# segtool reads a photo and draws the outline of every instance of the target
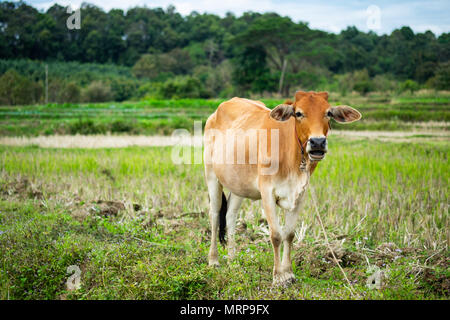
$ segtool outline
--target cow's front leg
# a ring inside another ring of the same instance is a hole
[[[285,225],[283,229],[283,256],[281,264],[282,280],[283,284],[289,284],[295,281],[295,276],[293,272],[292,265],[291,255],[292,243],[295,236],[295,230],[298,220],[299,215],[299,211],[297,210],[287,211],[285,218]]]
[[[276,205],[275,198],[271,189],[264,192],[262,192],[262,203],[265,215],[268,222],[270,234],[271,241],[273,248],[274,259],[273,278],[273,285],[277,286],[282,284],[283,280],[282,275],[283,273],[281,269],[280,260],[280,250],[282,239],[281,230],[276,213]]]

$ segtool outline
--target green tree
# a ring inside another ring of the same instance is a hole
[[[43,79],[43,67],[37,61],[62,63],[51,70],[51,76],[59,78],[63,83],[74,82],[82,88],[94,81],[110,82],[115,77],[160,83],[179,75],[191,75],[202,66],[209,66],[214,69],[226,61],[232,62],[235,79],[233,83],[239,92],[278,92],[286,96],[299,87],[306,89],[322,88],[334,81],[342,89],[343,83],[339,82],[348,75],[352,82],[346,90],[353,90],[355,84],[353,77],[355,71],[366,69],[370,78],[388,74],[396,81],[413,80],[418,83],[438,88],[447,88],[443,67],[450,59],[450,33],[444,33],[437,37],[431,32],[416,33],[406,26],[380,36],[372,32],[363,32],[354,27],[350,27],[336,34],[310,29],[307,24],[273,13],[244,12],[240,17],[228,12],[223,18],[216,15],[193,12],[185,16],[177,13],[174,7],[162,8],[135,7],[126,11],[115,9],[108,11],[84,2],[81,7],[82,23],[81,30],[70,30],[65,26],[68,15],[65,7],[55,4],[46,11],[39,11],[22,1],[14,2],[2,1],[0,5],[0,59],[30,59],[34,63],[26,62],[14,63],[17,72],[35,84]],[[99,71],[98,65],[72,65],[78,68],[74,74],[61,62],[99,63],[108,64],[108,68],[118,70],[110,64],[125,66],[128,75]],[[357,83],[356,89],[365,93],[370,87],[370,81]],[[216,93],[217,85],[209,85],[201,80],[206,90],[212,94]],[[3,67],[0,62],[0,73],[6,72],[11,66]],[[128,95],[125,91],[117,95],[118,100]],[[215,75],[211,74],[210,80],[215,82]],[[237,91],[228,87],[228,92]]]
[[[430,86],[437,89],[442,90],[450,90],[450,62],[444,62],[446,63],[439,64],[434,77],[429,79],[428,84]]]
[[[266,62],[266,58],[267,56],[265,50],[260,46],[247,46],[242,49],[242,54],[238,55],[234,60],[233,79],[234,83],[238,86],[239,92],[243,93],[251,91],[262,93],[265,90],[269,91],[276,90],[276,86],[270,80],[270,72]]]
[[[264,49],[265,54],[269,62],[280,75],[278,92],[288,94],[283,86],[285,73],[288,63],[288,56],[301,40],[303,35],[308,29],[306,25],[293,23],[291,19],[287,17],[281,17],[276,14],[265,14],[253,22],[247,30],[236,36],[235,43],[242,46],[252,46],[260,49]],[[248,52],[251,52],[251,48]]]

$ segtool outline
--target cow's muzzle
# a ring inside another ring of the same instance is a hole
[[[308,141],[306,149],[307,152],[311,161],[319,161],[323,159],[324,158],[327,151],[327,141],[326,137],[311,137]]]

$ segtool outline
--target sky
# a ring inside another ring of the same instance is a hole
[[[25,2],[39,9],[45,10],[56,3],[76,9],[84,2],[94,4],[108,11],[113,8],[120,8],[125,10],[137,6],[146,6],[150,8],[160,7],[166,8],[170,5],[174,5],[179,13],[186,15],[194,11],[212,13],[223,17],[228,12],[232,12],[239,17],[244,11],[262,12],[275,12],[283,16],[290,16],[294,22],[302,21],[307,22],[311,28],[337,33],[349,26],[355,26],[360,30],[367,32],[371,30],[379,34],[390,34],[394,29],[409,25],[415,32],[422,32],[429,30],[438,35],[450,31],[450,0],[431,0],[427,1],[409,0],[402,0],[398,1],[392,0],[373,1],[351,0],[332,1],[312,0],[305,1],[299,0],[169,0],[62,0],[55,1],[45,0],[25,0]]]

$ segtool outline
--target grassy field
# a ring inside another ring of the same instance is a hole
[[[362,139],[347,139],[330,136],[329,154],[314,173],[295,240],[293,266],[298,281],[289,288],[272,288],[272,254],[267,224],[261,215],[260,202],[244,201],[237,232],[239,253],[233,262],[227,263],[225,249],[219,248],[221,267],[208,268],[207,257],[209,242],[208,201],[202,165],[174,165],[171,161],[171,149],[167,147],[137,147],[106,149],[57,149],[33,147],[0,147],[0,299],[331,299],[448,299],[450,284],[449,188],[450,166],[448,158],[450,147],[447,141],[420,143],[411,142],[401,143]],[[326,246],[312,201],[316,202],[334,251],[352,284],[352,294]],[[74,291],[66,290],[67,268],[76,264],[81,270],[81,288]],[[375,272],[381,275],[380,289],[370,289],[366,282]],[[2,134],[26,132],[14,125],[8,130],[2,113]],[[428,101],[401,101],[390,102],[398,107],[423,103],[432,106]],[[205,116],[214,108],[212,104],[191,115]],[[46,113],[54,106],[31,107]],[[17,117],[13,121],[27,123],[31,117]],[[439,111],[448,118],[448,107]],[[78,110],[75,105],[66,110]],[[50,117],[48,121],[61,121]],[[436,110],[442,106],[436,102]],[[124,112],[126,104],[119,108]]]
[[[205,121],[223,100],[184,99],[180,100],[150,100],[137,102],[86,104],[52,104],[35,106],[9,107],[0,107],[0,136],[30,136],[60,134],[102,134],[110,132],[116,134],[170,134],[174,129],[181,128],[192,130],[194,121]],[[334,95],[330,97],[332,105],[346,104],[354,107],[361,111],[364,119],[350,126],[333,124],[334,129],[363,130],[408,130],[419,129],[448,130],[450,119],[450,95],[446,92],[442,93],[428,93],[424,95],[410,95],[395,97],[388,97],[384,95],[375,95],[364,97],[351,95],[344,97]],[[283,99],[261,99],[270,108],[284,102]]]

